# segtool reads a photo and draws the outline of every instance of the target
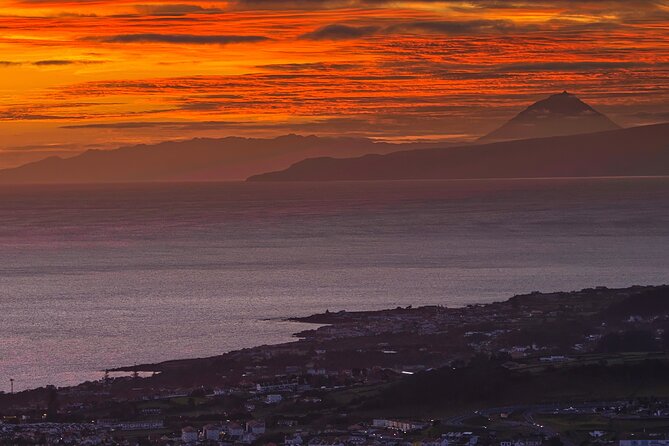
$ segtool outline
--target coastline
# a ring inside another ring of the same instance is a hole
[[[84,436],[93,434],[109,439],[109,444],[133,444],[128,441],[141,437],[162,445],[172,437],[179,445],[179,433],[216,430],[218,436],[243,439],[243,444],[293,444],[290,439],[305,437],[319,445],[322,437],[366,438],[378,446],[379,435],[390,440],[386,446],[398,446],[397,437],[407,440],[426,440],[455,431],[482,438],[485,446],[499,445],[499,434],[510,438],[522,433],[545,439],[557,436],[554,424],[535,422],[533,416],[588,416],[598,413],[606,419],[623,421],[627,410],[643,410],[646,418],[633,421],[640,430],[669,418],[656,414],[669,406],[669,285],[612,289],[601,287],[569,292],[523,294],[489,304],[472,304],[457,309],[440,306],[404,307],[375,311],[319,313],[290,319],[315,326],[296,334],[297,338],[287,343],[242,349],[213,357],[171,361],[126,368],[130,374],[63,388],[42,388],[10,395],[0,393],[0,428],[19,436],[23,433],[74,431]],[[564,446],[576,446],[566,435]],[[423,441],[422,446],[434,446],[433,442]],[[520,423],[513,413],[524,415]]]
[[[118,367],[108,372],[124,372],[135,376],[83,383],[58,389],[63,393],[95,393],[96,389],[105,388],[105,394],[116,394],[123,398],[132,395],[153,395],[198,387],[217,388],[234,387],[246,381],[268,377],[304,373],[320,374],[330,370],[348,370],[370,368],[392,370],[396,373],[412,373],[466,360],[477,352],[471,348],[471,339],[478,339],[476,330],[495,325],[502,338],[508,327],[542,329],[541,324],[553,325],[562,323],[560,314],[588,311],[600,311],[612,303],[620,302],[636,294],[669,289],[666,285],[654,286],[636,286],[619,289],[600,287],[571,292],[535,293],[514,296],[506,300],[487,304],[471,304],[457,309],[440,306],[404,307],[374,311],[346,312],[328,312],[301,317],[293,317],[286,320],[315,326],[293,334],[296,340],[274,345],[264,345],[232,351],[221,355]],[[35,403],[47,388],[37,388],[10,395],[0,395],[0,408]],[[485,338],[481,344],[492,350],[505,349],[506,339],[495,344]],[[555,349],[544,348],[530,353],[546,355],[557,353]],[[563,333],[564,337],[571,338],[573,334]]]

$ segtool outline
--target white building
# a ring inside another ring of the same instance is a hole
[[[221,436],[222,430],[220,426],[210,424],[203,427],[203,433],[204,439],[214,441],[219,441]]]
[[[252,420],[246,423],[246,431],[255,435],[261,435],[265,434],[266,430],[266,425],[264,421],[256,420]]]
[[[148,430],[156,430],[164,428],[164,422],[161,420],[150,420],[146,421],[134,421],[122,422],[116,423],[111,426],[115,429],[125,431]]]
[[[256,384],[256,391],[259,393],[282,392],[295,392],[299,386],[299,382],[283,382],[281,383],[262,383]]]
[[[333,439],[335,440],[329,439],[313,438],[308,442],[308,446],[344,446],[344,443],[342,442],[338,439]]]
[[[424,429],[428,426],[426,423],[407,421],[395,420],[379,419],[375,419],[372,423],[373,427],[389,429],[404,432],[410,432]]]
[[[543,442],[542,439],[536,438],[525,438],[527,439],[505,440],[500,442],[500,446],[541,446]]]
[[[182,433],[181,438],[182,442],[187,444],[196,443],[198,440],[198,432],[192,427],[189,426],[182,429]]]
[[[254,434],[250,432],[248,432],[243,434],[243,435],[240,439],[241,442],[245,444],[250,444],[254,443],[257,439],[258,437]]]
[[[268,404],[275,404],[280,403],[283,399],[283,397],[281,395],[277,394],[269,394],[271,395],[267,395],[266,398],[265,402]]]
[[[285,446],[301,446],[304,442],[302,438],[299,434],[297,434],[293,437],[289,438],[285,438],[284,443]]]
[[[240,437],[244,434],[244,430],[241,425],[235,422],[229,422],[226,426],[226,432],[228,436],[233,437]]]

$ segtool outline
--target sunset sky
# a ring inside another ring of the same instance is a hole
[[[110,148],[129,144],[206,136],[269,136],[287,133],[366,136],[386,140],[466,140],[490,131],[530,103],[552,93],[569,90],[625,126],[669,121],[669,1],[485,0],[458,1],[310,0],[153,1],[147,0],[0,0],[0,167],[13,166],[52,155],[71,156],[87,148]]]

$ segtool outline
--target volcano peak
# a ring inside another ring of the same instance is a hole
[[[513,140],[561,136],[612,130],[621,128],[617,124],[574,95],[565,90],[561,93],[554,94],[533,104],[521,112],[511,120],[500,128],[480,139],[487,141],[496,140]]]

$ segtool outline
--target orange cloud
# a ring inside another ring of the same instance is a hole
[[[388,139],[473,137],[490,130],[527,103],[550,92],[568,90],[576,92],[625,125],[660,120],[669,97],[669,6],[667,1],[563,1],[421,0],[411,1],[353,0],[108,1],[18,0],[0,5],[0,117],[3,135],[0,151],[18,147],[82,147],[87,144],[110,146],[161,139],[238,134],[267,136],[289,131],[329,134],[345,133]]]

